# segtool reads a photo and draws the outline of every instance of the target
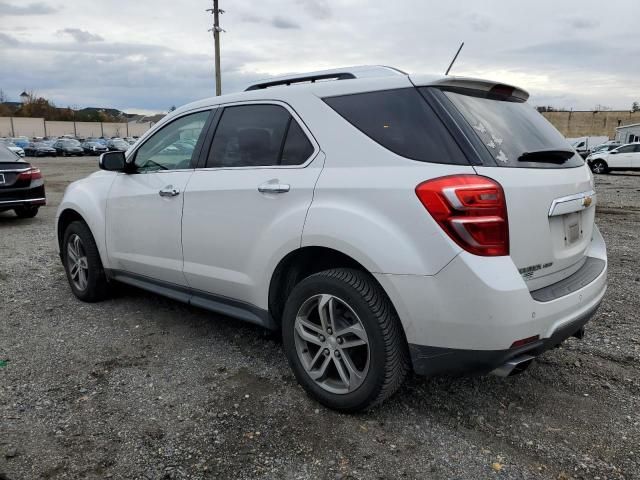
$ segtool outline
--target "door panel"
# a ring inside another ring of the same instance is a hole
[[[634,152],[630,154],[631,158],[631,168],[636,169],[640,169],[640,144],[636,144],[638,145],[635,145],[635,150]]]
[[[133,154],[129,173],[119,174],[112,185],[107,202],[106,225],[106,242],[108,254],[112,268],[183,286],[187,285],[183,272],[182,238],[181,225],[185,189],[202,149],[204,133],[213,115],[209,110],[184,115],[168,123],[145,140]]]
[[[257,306],[266,307],[255,295],[256,290],[266,291],[268,284],[264,285],[276,263],[289,252],[299,247],[306,214],[312,200],[313,190],[325,158],[321,154],[306,168],[215,169],[196,171],[191,178],[185,195],[183,221],[184,273],[191,288],[251,303]],[[265,185],[289,185],[289,191],[279,193],[259,190],[260,186]]]
[[[184,275],[189,285],[193,289],[250,303],[261,308],[267,308],[267,294],[270,275],[277,262],[289,252],[299,247],[306,214],[311,203],[314,187],[323,165],[324,157],[317,145],[313,145],[309,132],[303,129],[289,108],[282,104],[268,103],[252,103],[227,107],[222,112],[212,140],[206,168],[195,171],[188,184],[184,201],[183,222]]]
[[[186,285],[182,269],[182,251],[180,223],[184,198],[184,191],[193,170],[135,174],[119,174],[110,191],[107,208],[107,218],[106,241],[108,254],[112,268],[150,277],[179,285]],[[161,196],[160,191],[170,186],[179,192],[176,196]]]
[[[614,150],[608,155],[606,160],[610,168],[630,168],[633,154],[634,147],[631,145],[625,145],[627,146],[620,147]]]

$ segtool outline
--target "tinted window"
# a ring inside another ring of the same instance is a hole
[[[212,167],[232,167],[265,166],[279,165],[284,140],[288,129],[291,116],[285,108],[275,105],[244,105],[225,108],[216,131],[209,156],[207,166]]]
[[[469,164],[462,152],[440,120],[415,88],[406,88],[326,98],[323,100],[349,122],[379,144],[397,154],[411,159],[429,162],[455,164]]]
[[[579,166],[583,164],[581,157],[576,154],[562,163],[553,160],[529,162],[518,160],[523,154],[547,150],[571,150],[572,148],[566,140],[541,114],[528,104],[514,101],[500,100],[479,95],[448,91],[446,95],[465,118],[496,161],[498,166],[536,168],[563,168]]]
[[[192,163],[195,147],[209,115],[209,110],[184,116],[170,123],[147,139],[137,151],[134,163],[140,171],[149,171],[183,169],[192,168]],[[126,149],[130,146],[120,139],[112,143],[118,145],[122,144]]]
[[[310,157],[314,150],[313,146],[297,122],[292,118],[290,123],[282,153],[281,162],[282,165],[299,165],[305,162]]]
[[[635,146],[633,145],[627,145],[619,148],[618,148],[617,152],[620,153],[629,153],[634,152],[635,148]]]

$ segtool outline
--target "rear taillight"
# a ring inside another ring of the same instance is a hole
[[[453,175],[425,181],[416,187],[416,193],[421,202],[446,233],[459,245],[470,253],[483,256],[501,256],[509,254],[508,218],[504,193],[501,185],[489,178],[476,175]]]
[[[43,178],[41,171],[37,168],[32,168],[28,170],[19,174],[17,178],[17,180],[31,181]]]

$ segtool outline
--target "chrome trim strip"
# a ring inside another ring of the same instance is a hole
[[[36,202],[45,201],[46,203],[46,198],[36,198],[34,199],[12,200],[10,201],[0,201],[0,204],[9,204],[14,203],[19,204],[27,202]]]
[[[593,190],[589,190],[591,191],[583,192],[555,199],[554,199],[550,207],[548,217],[557,215],[554,212],[558,205],[569,202],[583,199],[587,197],[595,197],[597,193]],[[580,211],[588,208],[583,205],[581,209],[575,211]]]
[[[29,167],[22,169],[0,170],[0,173],[23,173],[23,172],[31,170],[31,167]]]

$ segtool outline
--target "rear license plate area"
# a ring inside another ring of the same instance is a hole
[[[582,225],[582,216],[581,212],[576,212],[563,215],[564,230],[565,238],[564,238],[566,246],[572,245],[579,241],[582,237],[583,232]]]

